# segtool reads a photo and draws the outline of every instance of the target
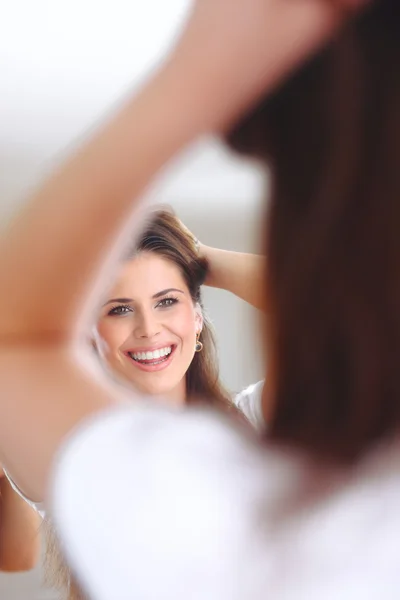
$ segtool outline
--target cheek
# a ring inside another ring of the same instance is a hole
[[[174,320],[171,324],[171,329],[173,328],[174,332],[182,341],[183,345],[190,344],[194,343],[196,332],[196,315],[192,307],[186,306],[174,315]]]

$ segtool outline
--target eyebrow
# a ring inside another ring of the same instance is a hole
[[[152,296],[152,299],[156,299],[167,294],[171,292],[177,292],[183,294],[184,294],[184,291],[176,288],[168,288],[158,292]],[[102,306],[105,306],[109,304],[117,303],[124,304],[132,303],[135,301],[131,298],[114,298],[109,300]]]

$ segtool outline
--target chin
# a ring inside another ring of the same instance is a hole
[[[155,385],[145,383],[132,380],[130,380],[131,385],[137,390],[145,395],[156,396],[161,399],[165,398],[167,400],[173,394],[177,387],[177,384],[173,385],[159,385],[155,384]]]

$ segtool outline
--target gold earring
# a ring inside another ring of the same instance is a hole
[[[199,341],[199,339],[201,332],[198,332],[196,336],[196,340],[195,349],[196,352],[201,352],[203,348],[203,343]]]

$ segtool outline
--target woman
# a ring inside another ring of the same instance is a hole
[[[201,297],[201,284],[212,285],[231,292],[251,303],[259,304],[258,292],[264,259],[255,255],[219,250],[201,245],[171,211],[160,209],[151,214],[139,241],[132,250],[128,249],[118,270],[116,279],[100,309],[94,336],[96,348],[108,369],[141,392],[154,395],[171,405],[182,405],[195,400],[211,402],[227,411],[232,407],[231,396],[223,388],[219,380],[218,362],[212,328],[204,313]]]
[[[6,244],[9,276],[3,266],[0,320],[4,393],[0,402],[0,449],[28,494],[42,498],[46,490],[67,554],[86,589],[97,599],[126,598],[265,598],[266,594],[279,598],[397,598],[399,584],[398,554],[400,473],[399,456],[400,396],[398,370],[400,352],[399,293],[400,272],[399,203],[400,8],[397,1],[349,2],[250,0],[233,2],[200,0],[170,61],[143,91],[38,194],[32,210],[21,216]],[[169,412],[158,406],[114,406],[117,396],[80,369],[76,354],[88,305],[87,276],[98,276],[104,245],[112,240],[127,212],[128,197],[137,196],[162,163],[193,137],[210,130],[226,131],[241,115],[323,45],[327,47],[271,99],[235,137],[247,151],[272,160],[275,186],[268,224],[268,289],[270,320],[265,339],[272,366],[273,407],[267,449],[223,419],[197,411]],[[40,311],[44,285],[56,275],[64,259],[67,275],[57,291],[58,311]],[[110,474],[114,512],[104,497],[104,471]],[[20,319],[2,317],[17,302]],[[71,231],[75,231],[73,256],[65,252]],[[125,164],[119,157],[136,156],[134,163]],[[89,229],[95,213],[99,227]],[[43,252],[51,240],[52,253]],[[278,122],[263,121],[273,114]],[[43,241],[50,219],[52,228]]]

